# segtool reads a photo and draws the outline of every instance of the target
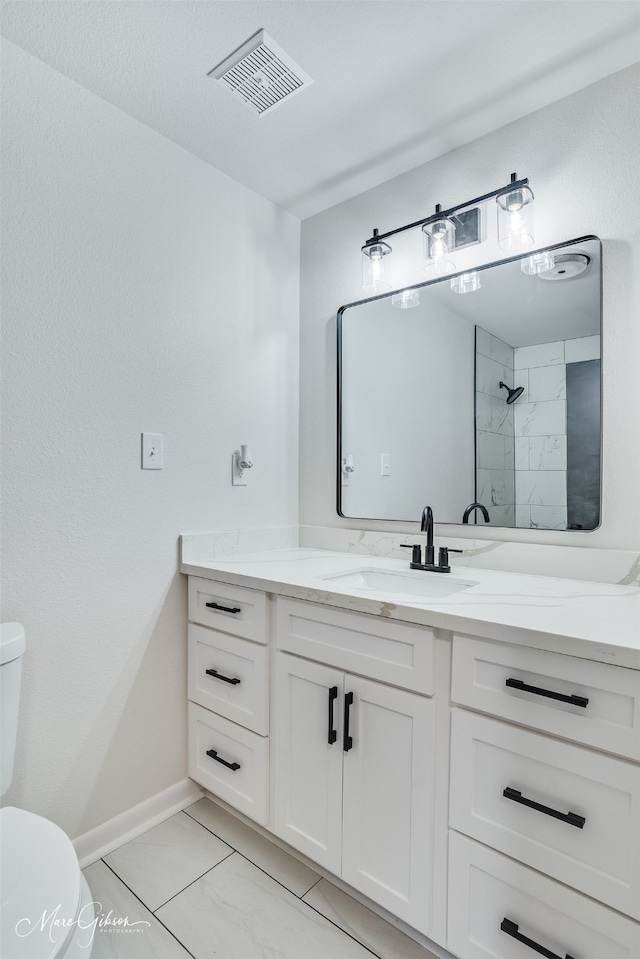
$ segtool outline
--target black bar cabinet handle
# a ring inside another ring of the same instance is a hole
[[[350,708],[353,703],[354,696],[353,692],[345,693],[344,702],[344,721],[343,744],[343,749],[345,752],[350,750],[353,745],[353,739],[349,734],[350,712]]]
[[[239,763],[236,762],[230,763],[218,756],[217,751],[213,749],[208,750],[205,754],[234,772],[241,768]]]
[[[241,612],[241,607],[228,607],[218,604],[215,602],[208,602],[205,604],[207,608],[223,611],[234,614]]]
[[[217,670],[210,668],[212,669],[206,669],[206,674],[224,682],[234,685],[240,684],[242,679],[238,678],[230,678],[223,675],[217,672]]]
[[[337,738],[337,732],[334,728],[334,703],[338,695],[338,686],[332,686],[328,692],[328,744],[332,744],[336,742]]]
[[[502,921],[500,927],[503,932],[527,946],[535,952],[549,959],[562,959],[558,954],[552,952],[533,940],[525,936],[518,931],[518,925],[505,917]],[[573,959],[574,958],[567,953],[563,959]]]
[[[509,799],[564,822],[581,829],[585,826],[586,818],[572,812],[563,813],[548,806],[544,805],[522,796],[521,792],[510,787],[506,787],[503,791],[503,797]]]
[[[573,694],[569,695],[538,687],[525,684],[522,680],[511,678],[507,678],[504,685],[514,688],[549,698],[567,703],[584,708],[588,705],[588,698]]]

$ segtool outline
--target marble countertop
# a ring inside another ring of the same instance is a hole
[[[409,570],[409,561],[307,548],[286,548],[211,559],[189,559],[185,552],[180,568],[183,573],[314,602],[473,635],[535,647],[640,670],[640,588],[476,568],[452,565],[450,575]],[[363,589],[324,578],[338,573],[365,570],[387,570],[416,577],[434,577],[440,582],[449,578],[473,584],[465,590],[442,598],[423,599],[401,593]]]

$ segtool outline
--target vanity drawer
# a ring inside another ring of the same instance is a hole
[[[189,703],[189,776],[197,782],[254,820],[264,825],[268,818],[268,748],[269,740],[243,728],[193,703]],[[208,755],[209,751],[215,752],[218,758]]]
[[[452,832],[449,847],[449,881],[448,948],[461,959],[535,959],[539,955],[578,959],[637,959],[640,954],[640,925],[596,902],[478,843]],[[506,928],[531,941],[524,943],[500,928],[506,919],[516,926]],[[539,944],[547,951],[542,953],[530,943]]]
[[[289,652],[393,685],[429,695],[433,693],[434,677],[434,641],[432,629],[312,603],[279,597],[277,601],[277,643],[279,648]]]
[[[268,656],[268,647],[250,642],[190,623],[188,630],[188,691],[189,699],[225,717],[262,735],[268,735],[268,691],[269,687]]]
[[[243,638],[264,644],[268,642],[267,617],[267,595],[262,591],[221,583],[198,577],[189,577],[189,587],[188,610],[189,620]]]
[[[626,913],[640,919],[640,766],[454,708],[452,712],[451,753],[450,826]]]
[[[552,652],[489,642],[455,634],[453,643],[452,698],[454,702],[607,751],[640,760],[640,671],[590,661]]]

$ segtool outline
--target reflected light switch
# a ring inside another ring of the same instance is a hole
[[[163,469],[163,434],[141,433],[141,469]]]

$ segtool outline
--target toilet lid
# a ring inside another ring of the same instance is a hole
[[[43,818],[13,807],[5,807],[0,810],[0,832],[2,853],[1,870],[1,954],[12,959],[51,959],[62,954],[67,943],[79,932],[76,923],[81,893],[81,875],[76,854],[70,839],[59,827]]]

